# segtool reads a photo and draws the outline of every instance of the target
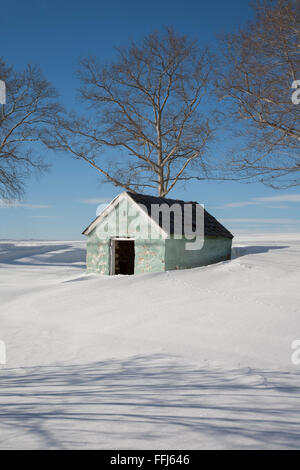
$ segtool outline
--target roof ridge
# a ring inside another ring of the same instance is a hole
[[[167,197],[162,196],[158,196],[146,194],[133,192],[128,191],[124,191],[128,194],[134,196],[139,196],[149,198],[159,199],[163,199],[173,201],[182,202],[186,203],[199,204],[199,202],[197,201],[186,201],[182,199],[175,199]]]

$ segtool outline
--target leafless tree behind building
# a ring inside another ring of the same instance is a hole
[[[132,43],[129,47],[117,49],[117,56],[114,62],[108,65],[99,64],[95,58],[86,58],[81,60],[79,74],[81,82],[80,94],[82,101],[88,106],[88,110],[83,116],[74,113],[61,115],[56,124],[55,133],[48,136],[47,145],[52,148],[67,151],[76,158],[83,160],[93,167],[108,181],[127,190],[136,191],[149,188],[164,197],[178,182],[187,181],[192,178],[200,179],[205,177],[205,159],[209,141],[212,139],[213,131],[208,109],[203,105],[210,85],[210,60],[208,50],[201,50],[196,42],[174,33],[173,29],[168,29],[162,34],[155,32],[146,37],[140,44]]]

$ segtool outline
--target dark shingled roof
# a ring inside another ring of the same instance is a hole
[[[186,203],[191,204],[194,206],[198,204],[197,202],[193,201],[185,201],[153,196],[140,194],[136,193],[128,192],[127,193],[136,203],[141,204],[146,208],[149,216],[151,217],[151,204],[166,204],[170,206],[174,204],[179,204],[183,208]],[[204,209],[204,236],[214,236],[228,238],[232,239],[233,235],[220,223],[210,214]],[[171,212],[170,223],[171,227],[170,230],[170,234],[174,233],[172,226],[174,226],[174,219]],[[193,210],[193,231],[196,227],[196,212],[197,211]],[[183,210],[181,214],[184,214]]]

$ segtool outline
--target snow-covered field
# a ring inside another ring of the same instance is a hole
[[[0,448],[40,448],[44,449],[85,448],[129,449],[148,448],[168,449],[239,448],[300,448],[300,366],[291,362],[291,343],[300,337],[300,236],[295,234],[236,238],[232,261],[190,270],[132,276],[105,277],[85,274],[85,242],[67,242],[1,241],[0,249],[0,340],[5,341],[7,350],[7,364],[0,369]]]

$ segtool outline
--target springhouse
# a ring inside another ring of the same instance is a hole
[[[90,225],[82,233],[88,237],[87,246],[87,271],[109,275],[118,274],[132,274],[190,268],[206,265],[230,259],[233,235],[207,211],[203,209],[203,239],[199,249],[187,249],[187,243],[191,241],[186,237],[183,229],[181,236],[175,231],[174,215],[171,215],[171,222],[166,230],[161,218],[154,220],[151,209],[152,205],[166,206],[171,208],[175,206],[184,209],[184,204],[190,204],[194,210],[199,203],[138,194],[129,192],[123,192],[116,197]],[[192,213],[192,226],[195,227],[195,209]]]

